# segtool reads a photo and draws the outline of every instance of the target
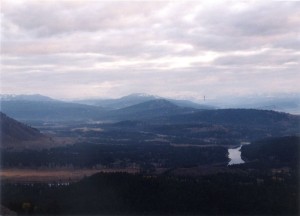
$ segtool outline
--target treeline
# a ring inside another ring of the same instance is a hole
[[[278,166],[299,167],[300,159],[300,136],[285,136],[287,137],[270,138],[261,140],[254,142],[250,145],[246,145],[242,146],[241,151],[241,155],[245,160],[250,161],[255,161],[265,166]]]
[[[175,147],[168,145],[148,145],[100,145],[84,143],[38,151],[32,150],[26,150],[18,152],[6,151],[2,152],[2,168],[13,167],[39,167],[43,166],[50,167],[60,166],[87,167],[91,168],[98,165],[102,165],[110,167],[117,166],[126,167],[135,163],[142,166],[154,167],[166,167],[170,168],[175,167],[188,167],[205,164],[222,163],[228,163],[227,149],[223,147],[211,147],[207,148],[193,147]]]
[[[50,187],[46,184],[23,185],[9,184],[2,184],[3,205],[21,214],[59,214],[63,215],[74,214],[81,215],[98,214],[160,214],[164,215],[168,214],[227,215],[298,215],[299,211],[299,186],[295,176],[287,176],[281,181],[274,180],[271,177],[262,175],[258,176],[254,175],[225,173],[197,178],[166,176],[151,176],[126,174],[122,173],[108,174],[100,173],[68,186],[62,186]]]

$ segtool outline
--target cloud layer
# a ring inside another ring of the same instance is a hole
[[[7,1],[2,2],[1,45],[1,92],[6,93],[38,93],[61,98],[96,97],[116,97],[135,92],[144,92],[171,97],[202,98],[204,94],[210,97],[221,97],[227,95],[267,94],[286,93],[299,93],[300,67],[300,2],[248,2],[216,1],[209,3],[193,1],[182,2],[178,1],[56,1]]]

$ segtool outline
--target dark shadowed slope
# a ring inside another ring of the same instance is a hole
[[[42,145],[42,143],[46,143],[48,144],[52,142],[50,138],[46,136],[41,133],[36,129],[19,122],[9,117],[1,112],[0,113],[0,126],[1,148],[10,148],[19,149],[28,147],[33,145],[35,146]]]
[[[9,209],[1,205],[0,206],[0,211],[1,215],[5,216],[6,215],[13,216],[17,216],[17,213],[13,211],[12,211]]]
[[[33,140],[37,138],[43,137],[43,135],[36,129],[21,123],[9,117],[1,112],[0,113],[1,133],[1,137],[3,142],[20,141],[24,141]]]

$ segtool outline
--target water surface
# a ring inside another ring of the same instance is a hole
[[[228,154],[228,156],[230,160],[228,164],[229,165],[236,164],[240,164],[245,163],[241,158],[241,153],[240,148],[241,150],[242,145],[236,148],[230,149],[228,149],[229,156]]]

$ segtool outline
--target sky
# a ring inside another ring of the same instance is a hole
[[[193,99],[214,98],[229,96],[300,94],[300,2],[290,1],[145,1],[107,1],[93,0],[77,1],[73,0],[63,1],[59,0],[21,1],[1,0],[1,94],[41,94],[60,99],[65,98],[114,98],[134,93],[145,93],[167,97]]]

